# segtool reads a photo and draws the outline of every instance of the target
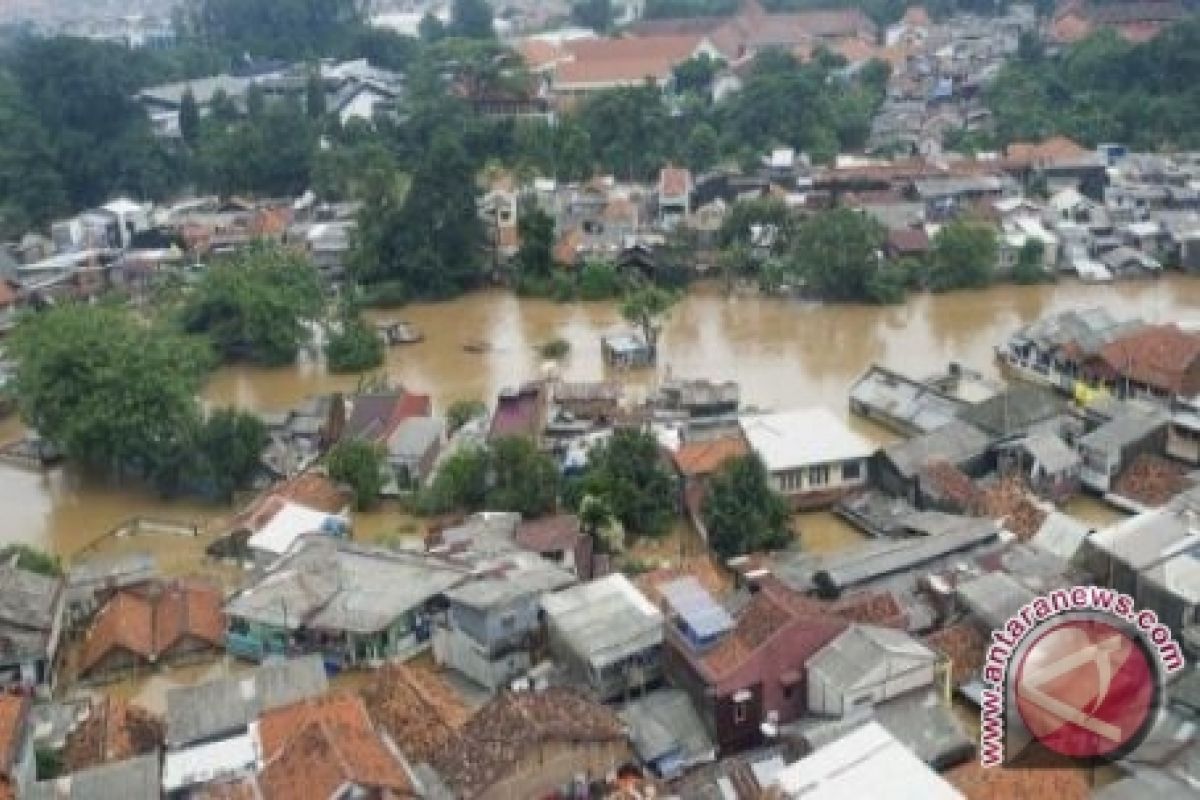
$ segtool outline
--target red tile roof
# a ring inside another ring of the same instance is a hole
[[[516,543],[524,549],[539,553],[573,550],[582,535],[579,520],[575,515],[561,514],[546,516],[531,520],[524,521],[518,526],[515,536]]]
[[[28,717],[30,702],[26,697],[0,693],[0,776],[8,777],[19,748]]]
[[[950,660],[952,681],[956,685],[960,685],[970,679],[984,663],[987,639],[973,624],[960,623],[932,633],[924,637],[924,642],[933,649],[941,653]]]
[[[109,695],[93,700],[88,718],[69,734],[62,759],[69,773],[110,762],[122,761],[140,755],[156,751],[162,744],[164,731],[162,721],[151,713],[121,698]]]
[[[764,676],[779,677],[784,671],[802,668],[813,655],[848,627],[849,623],[830,614],[821,612],[819,603],[790,592],[779,592],[764,584],[738,618],[734,630],[711,650],[699,658],[697,663],[709,683],[720,693],[762,681]],[[812,613],[807,610],[810,603],[814,604]]]
[[[411,764],[428,763],[449,744],[470,715],[460,696],[441,676],[429,668],[399,664],[390,664],[381,670],[362,691],[362,697],[371,716],[381,728],[385,730]]]
[[[433,766],[458,797],[470,798],[478,796],[507,777],[536,754],[543,744],[555,742],[576,746],[588,743],[614,743],[626,740],[624,726],[612,710],[568,689],[555,688],[539,693],[502,693],[481,708],[461,730],[452,745],[445,748],[434,758]],[[578,769],[581,774],[589,768],[585,755],[580,753]]]
[[[1190,396],[1200,393],[1200,334],[1185,331],[1174,324],[1144,326],[1101,347],[1100,357],[1116,374],[1167,392]]]
[[[559,88],[585,88],[636,84],[648,78],[663,82],[671,77],[674,67],[690,58],[700,45],[701,37],[697,35],[665,35],[620,39],[579,40],[565,44],[571,58],[556,65],[554,83]]]
[[[1067,137],[1059,135],[1044,140],[1038,143],[1016,142],[1009,145],[1006,150],[1006,155],[1010,160],[1034,164],[1040,164],[1051,163],[1057,160],[1075,158],[1086,155],[1090,152],[1073,140]]]
[[[113,596],[97,615],[87,633],[81,658],[81,673],[88,673],[107,655],[117,649],[122,649],[148,661],[156,660],[185,638],[195,638],[216,647],[222,647],[224,635],[223,598],[219,588],[195,580],[166,584],[159,583],[123,589]]]
[[[902,228],[889,230],[887,236],[887,245],[893,251],[902,255],[927,253],[930,247],[930,239],[924,230],[919,228]]]
[[[307,797],[332,797],[339,788],[349,784],[380,792],[389,791],[400,797],[417,797],[416,792],[406,771],[375,730],[361,698],[349,693],[336,693],[266,712],[258,721],[264,766],[258,780],[265,800],[290,800]]]
[[[667,166],[660,171],[659,182],[659,194],[670,197],[676,197],[688,194],[692,180],[691,173],[687,169]]]
[[[1059,766],[985,768],[975,759],[945,772],[944,777],[969,800],[1086,800],[1092,795],[1084,772],[1078,768]]]
[[[745,439],[738,434],[708,440],[684,443],[672,455],[676,467],[681,474],[687,476],[700,476],[715,473],[726,461],[747,455],[750,451]]]

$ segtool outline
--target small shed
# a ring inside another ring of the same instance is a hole
[[[856,624],[847,629],[818,652],[808,663],[808,707],[811,712],[841,717],[855,710],[887,701],[911,691],[933,685],[939,655],[926,645],[902,631],[874,626]]]
[[[617,713],[629,730],[629,737],[639,757],[660,779],[673,780],[691,767],[715,760],[716,749],[687,693],[677,689],[663,687],[628,703]]]
[[[1081,462],[1076,452],[1058,437],[1048,433],[1039,433],[998,445],[999,456],[998,465],[1001,474],[1018,473],[1028,480],[1030,486],[1036,493],[1055,502],[1065,502],[1079,490]]]
[[[637,369],[652,366],[655,361],[654,347],[640,334],[633,332],[624,332],[602,336],[601,345],[604,361],[608,366],[620,369]]]

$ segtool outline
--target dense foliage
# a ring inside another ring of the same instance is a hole
[[[472,420],[485,416],[488,410],[486,405],[483,401],[476,399],[460,400],[452,402],[446,411],[445,416],[448,431],[451,435]]]
[[[1066,50],[1060,57],[1047,57],[1038,48],[1028,48],[1021,58],[1008,64],[987,91],[986,99],[995,116],[996,134],[1001,143],[1017,140],[1039,140],[1055,133],[1065,134],[1089,146],[1108,141],[1121,142],[1138,149],[1188,149],[1200,146],[1200,18],[1192,18],[1139,45],[1126,42],[1110,31],[1103,30]]]
[[[731,460],[722,466],[712,478],[702,509],[702,515],[710,542],[717,553],[726,559],[749,553],[780,549],[788,545],[792,539],[789,524],[790,512],[785,499],[771,488],[769,475],[759,456],[749,455]]]
[[[992,278],[997,259],[997,242],[995,229],[988,225],[967,220],[957,220],[942,227],[933,238],[928,267],[928,287],[934,291],[944,291],[963,288],[980,288],[988,285]]]
[[[22,418],[73,460],[108,471],[154,476],[178,458],[198,415],[195,397],[211,359],[202,344],[144,325],[123,311],[105,307],[67,307],[25,319],[17,328],[5,347],[17,364],[16,375],[17,395]]]
[[[806,289],[817,297],[834,301],[851,301],[896,302],[902,299],[905,288],[889,278],[895,272],[884,262],[881,250],[885,236],[882,226],[874,219],[859,211],[837,208],[816,214],[800,224],[792,245],[791,270],[804,281]]]
[[[244,359],[269,365],[285,364],[294,360],[301,345],[308,341],[309,329],[306,323],[318,317],[323,304],[320,282],[314,267],[308,259],[279,246],[262,243],[210,267],[195,290],[186,300],[181,313],[182,326],[186,332],[207,335],[225,360]]]
[[[385,346],[377,331],[357,313],[346,311],[341,315],[336,328],[330,335],[325,347],[326,358],[330,370],[336,373],[361,372],[377,368],[384,363]]]
[[[51,577],[55,577],[62,574],[61,562],[59,558],[27,545],[17,543],[0,548],[0,564],[13,564],[15,558],[15,566],[20,569]]]
[[[258,469],[261,455],[270,440],[265,425],[257,416],[231,409],[218,409],[205,419],[196,432],[194,445],[190,450],[187,472],[181,478],[204,487],[211,495],[230,500],[235,489],[248,483]]]
[[[447,458],[438,471],[433,483],[421,501],[424,510],[434,512],[494,510],[518,512],[525,516],[537,516],[554,510],[558,500],[560,478],[557,466],[552,458],[538,450],[532,441],[518,437],[504,437],[493,442],[486,448],[464,448]]]
[[[386,467],[384,451],[377,445],[358,439],[349,439],[337,443],[326,456],[326,468],[330,477],[335,481],[348,485],[353,493],[355,507],[360,510],[369,509],[376,503],[385,484],[385,471]]]
[[[629,533],[657,537],[666,533],[674,516],[677,502],[674,480],[664,465],[657,440],[651,433],[619,428],[608,441],[596,447],[589,455],[587,470],[581,481],[581,495],[596,498]]]

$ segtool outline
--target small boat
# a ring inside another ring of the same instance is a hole
[[[411,323],[404,321],[386,321],[377,323],[376,328],[379,334],[386,344],[390,346],[413,344],[423,341],[423,334]]]
[[[491,351],[492,347],[489,343],[481,340],[473,340],[467,342],[462,345],[463,350],[470,353],[479,354],[483,354]]]

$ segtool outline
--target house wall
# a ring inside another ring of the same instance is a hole
[[[514,800],[518,798],[535,798],[552,796],[580,776],[594,780],[614,772],[621,766],[633,762],[633,754],[625,741],[599,743],[549,742],[531,750],[522,761],[511,770],[506,778],[494,784],[478,795],[479,800]]]
[[[843,462],[825,464],[805,465],[773,472],[771,477],[774,488],[786,497],[795,508],[813,508],[832,504],[847,492],[867,486],[869,473],[869,458],[861,458]]]
[[[854,710],[889,700],[919,688],[931,686],[934,682],[936,662],[931,661],[863,687],[857,687],[851,692],[845,691],[846,687],[840,686],[836,675],[829,675],[819,670],[810,670],[808,675],[807,698],[809,712],[828,715],[843,716]]]
[[[506,686],[514,679],[527,672],[534,665],[529,650],[517,649],[493,658],[474,640],[460,631],[450,628],[439,626],[433,632],[433,653],[438,664],[451,667],[485,688],[494,691]]]

